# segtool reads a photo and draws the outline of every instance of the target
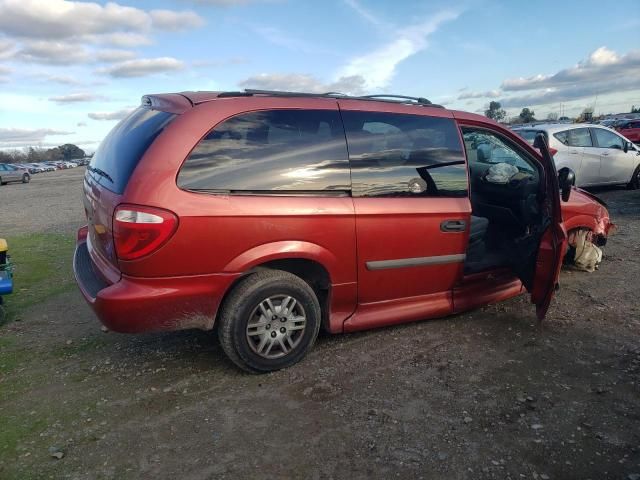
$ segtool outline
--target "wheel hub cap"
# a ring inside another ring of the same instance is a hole
[[[248,343],[253,352],[265,358],[272,359],[285,356],[297,347],[301,341],[306,327],[306,317],[303,306],[293,297],[286,295],[275,295],[265,299],[254,308],[247,325],[246,334]]]

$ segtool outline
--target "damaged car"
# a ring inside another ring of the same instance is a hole
[[[223,350],[238,367],[251,372],[267,372],[290,366],[301,360],[312,347],[321,328],[332,333],[351,332],[458,313],[527,292],[539,318],[544,318],[558,284],[558,276],[567,248],[567,228],[592,228],[596,239],[608,229],[594,212],[582,214],[598,203],[572,188],[575,176],[567,167],[557,172],[544,135],[537,135],[533,147],[519,136],[484,116],[442,108],[423,98],[384,95],[360,97],[342,95],[248,90],[241,92],[187,92],[144,96],[141,105],[111,131],[97,150],[84,176],[83,199],[87,225],[78,230],[73,270],[80,290],[101,321],[111,330],[128,333],[194,328],[217,331]],[[562,201],[575,203],[575,210],[561,210]]]
[[[602,247],[606,245],[608,237],[615,232],[616,227],[611,221],[605,202],[598,197],[582,189],[574,187],[570,197],[567,202],[562,202],[562,213],[565,228],[568,234],[568,249],[563,262],[567,265],[572,265],[581,270],[592,272],[597,269],[602,259]]]

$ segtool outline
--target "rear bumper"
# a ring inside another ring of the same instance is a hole
[[[75,279],[84,297],[104,325],[112,331],[127,333],[133,333],[187,329],[192,328],[209,329],[213,327],[216,312],[224,294],[233,282],[241,274],[218,274],[176,277],[142,278],[123,275],[120,280],[112,284],[105,282],[95,271],[95,265],[91,259],[85,242],[79,242],[76,248],[73,263]]]

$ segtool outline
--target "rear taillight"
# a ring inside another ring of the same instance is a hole
[[[558,151],[557,149],[550,147],[549,146],[549,151],[551,156],[553,157]]]
[[[113,220],[113,234],[116,253],[120,260],[133,260],[138,259],[155,251],[163,245],[174,233],[178,224],[178,219],[176,215],[168,210],[152,207],[133,205],[120,205],[115,209]]]

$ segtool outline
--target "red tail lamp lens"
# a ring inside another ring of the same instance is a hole
[[[134,205],[120,205],[114,213],[113,226],[114,242],[117,256],[121,260],[134,260],[150,254],[160,248],[174,233],[178,224],[178,217],[170,211],[158,208]]]

